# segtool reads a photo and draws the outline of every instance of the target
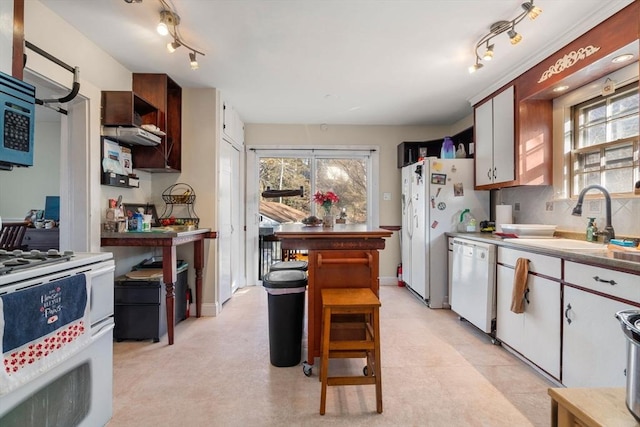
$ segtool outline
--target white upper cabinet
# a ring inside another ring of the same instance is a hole
[[[512,181],[515,179],[514,100],[514,88],[511,86],[506,89],[491,99],[480,105],[475,110],[475,122],[476,154],[475,160],[476,186],[489,185]]]
[[[223,104],[223,137],[231,142],[240,146],[244,146],[244,124],[237,112],[232,106],[225,102]]]

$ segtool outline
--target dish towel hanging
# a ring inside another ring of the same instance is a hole
[[[529,260],[525,258],[518,258],[516,263],[514,277],[512,295],[511,311],[518,314],[523,313],[525,308],[524,304],[526,293],[528,290],[527,284]]]
[[[79,274],[37,286],[0,296],[0,357],[1,361],[0,378],[0,397],[53,367],[75,354],[90,342],[91,329],[90,322],[90,303],[89,284],[85,274]]]

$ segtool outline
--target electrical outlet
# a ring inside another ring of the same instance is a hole
[[[521,203],[517,202],[515,203],[514,204],[514,210],[516,211],[520,211],[520,204]]]
[[[590,200],[588,204],[588,208],[587,212],[592,213],[600,213],[601,209],[601,205],[600,200]]]
[[[383,200],[386,201],[391,201],[392,198],[391,193],[387,192],[383,193]]]
[[[546,202],[546,211],[553,211],[553,202]]]

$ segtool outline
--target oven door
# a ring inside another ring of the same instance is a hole
[[[112,376],[113,356],[113,318],[109,317],[92,326],[92,338],[90,343],[80,351],[54,368],[48,371],[6,395],[0,398],[0,427],[32,427],[45,425],[60,426],[83,426],[92,427],[105,425],[112,416],[112,406],[113,384]]]

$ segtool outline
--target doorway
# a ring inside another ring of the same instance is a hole
[[[365,224],[372,226],[378,223],[378,202],[376,197],[378,185],[378,174],[373,172],[378,170],[378,151],[371,147],[329,147],[321,149],[302,149],[290,148],[284,149],[255,147],[247,151],[247,217],[256,219],[252,222],[247,220],[247,276],[249,280],[259,282],[263,269],[260,263],[260,233],[264,241],[265,229],[284,223],[300,222],[310,215],[321,217],[324,213],[320,206],[312,202],[312,196],[317,191],[326,192],[332,190],[340,199],[333,208],[336,216],[345,215],[347,224]],[[304,196],[269,198],[261,196],[268,186],[271,190],[296,190],[302,187]]]

